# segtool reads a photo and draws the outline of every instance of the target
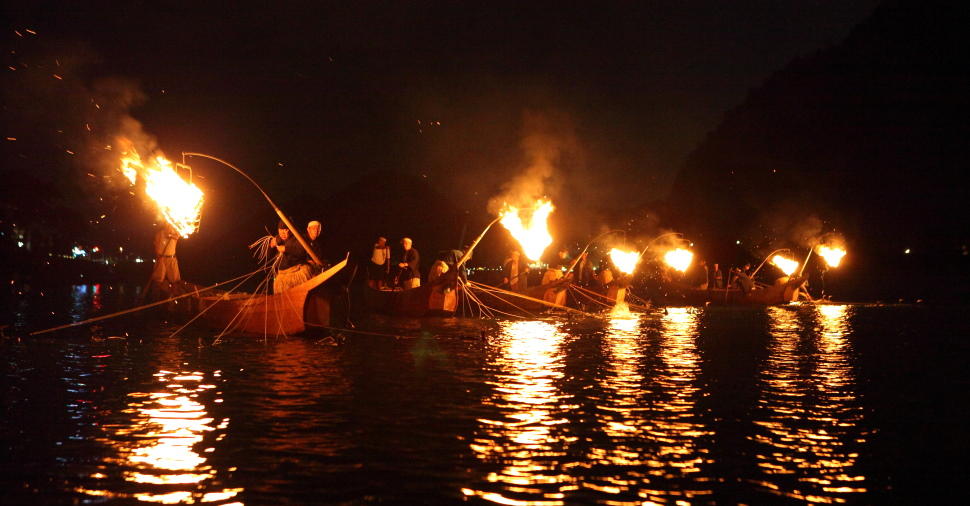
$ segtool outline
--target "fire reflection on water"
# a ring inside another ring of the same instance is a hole
[[[555,325],[541,321],[504,322],[497,346],[499,355],[493,359],[499,370],[491,383],[496,393],[482,401],[484,405],[494,407],[506,415],[501,419],[478,419],[480,428],[470,446],[480,460],[497,466],[499,470],[488,473],[486,490],[463,488],[465,496],[477,496],[496,503],[515,505],[563,505],[566,492],[577,488],[572,477],[565,473],[562,465],[567,455],[567,447],[577,439],[569,434],[567,421],[562,414],[575,407],[569,404],[569,396],[561,392],[556,382],[563,377],[563,354],[559,348],[564,336]]]
[[[855,383],[847,337],[850,333],[848,306],[821,305],[816,308],[816,329],[804,329],[798,313],[782,308],[768,308],[772,339],[767,360],[761,375],[762,393],[755,419],[756,429],[750,439],[759,446],[757,461],[761,476],[753,481],[771,493],[816,503],[845,503],[853,494],[866,492],[864,476],[854,469],[868,434],[861,426],[863,419],[862,405],[854,389]],[[803,329],[816,338],[813,343],[804,343],[802,338]],[[810,352],[799,348],[807,345],[815,348]]]
[[[204,373],[198,372],[161,370],[154,375],[157,382],[164,386],[161,391],[130,393],[125,413],[131,416],[130,424],[104,424],[111,436],[99,439],[102,443],[116,451],[118,456],[106,459],[106,472],[116,465],[124,480],[136,491],[131,493],[89,489],[76,490],[87,495],[121,498],[132,497],[140,501],[168,504],[187,503],[215,503],[228,500],[238,495],[243,489],[221,487],[216,470],[208,464],[206,455],[216,450],[211,446],[198,450],[196,446],[207,442],[211,444],[222,439],[229,422],[227,417],[216,424],[201,401],[205,394],[216,386],[205,382]],[[108,477],[103,472],[91,477],[101,479]]]
[[[691,308],[667,308],[661,320],[661,340],[659,353],[663,366],[655,376],[658,393],[649,415],[651,425],[647,436],[658,446],[649,461],[651,479],[640,492],[640,496],[661,503],[683,500],[695,500],[712,494],[701,477],[702,466],[713,462],[709,455],[713,431],[705,424],[696,402],[703,394],[699,380],[701,370],[696,341],[698,329],[698,314]]]

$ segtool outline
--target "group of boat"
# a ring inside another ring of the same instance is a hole
[[[201,320],[224,333],[272,335],[296,335],[312,328],[336,329],[346,324],[350,305],[346,298],[359,297],[368,312],[402,317],[451,316],[531,318],[550,312],[569,312],[589,315],[607,313],[619,304],[634,310],[645,308],[652,304],[680,306],[717,304],[770,305],[792,302],[798,299],[805,277],[782,278],[773,285],[760,285],[746,291],[739,287],[701,288],[672,283],[662,295],[652,295],[649,300],[635,294],[630,286],[631,276],[620,276],[607,286],[592,288],[575,283],[571,276],[516,291],[464,279],[454,267],[433,281],[414,288],[375,288],[371,286],[354,287],[353,296],[346,276],[337,276],[347,266],[348,260],[344,259],[301,284],[278,293],[219,292],[199,294],[196,309]]]

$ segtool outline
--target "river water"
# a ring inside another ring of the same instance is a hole
[[[756,308],[660,308],[646,313],[595,319],[554,318],[529,322],[463,319],[381,320],[365,322],[375,334],[348,334],[341,345],[320,336],[279,339],[234,338],[212,345],[212,333],[191,328],[173,337],[174,326],[156,322],[127,328],[102,327],[37,338],[8,338],[3,341],[0,503],[146,503],[183,504],[454,503],[505,504],[884,503],[963,498],[966,468],[967,307],[827,305]]]

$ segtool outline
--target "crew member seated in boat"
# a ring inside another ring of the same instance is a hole
[[[746,264],[744,268],[738,269],[736,268],[732,273],[735,285],[740,288],[743,294],[747,294],[753,290],[755,286],[754,282],[748,273],[750,269],[750,264]]]
[[[325,248],[323,239],[321,235],[322,230],[322,226],[321,222],[315,220],[309,222],[307,226],[307,243],[311,250],[322,263],[318,264],[314,262],[311,256],[307,254],[307,261],[311,267],[311,271],[315,274],[320,272],[330,265],[325,257]]]
[[[421,283],[420,272],[420,258],[418,250],[414,248],[412,239],[405,237],[400,241],[403,249],[401,259],[397,266],[399,270],[397,280],[400,286],[406,289],[419,287]]]
[[[528,286],[528,280],[529,268],[527,263],[522,258],[520,253],[516,248],[510,251],[510,257],[506,259],[503,265],[503,279],[501,287],[520,292],[525,290]]]
[[[379,237],[373,246],[372,253],[368,267],[368,286],[378,290],[386,288],[388,278],[390,274],[391,260],[391,251],[389,246],[385,237]]]
[[[274,293],[279,293],[287,289],[300,284],[310,279],[310,267],[306,262],[307,256],[306,252],[295,236],[291,234],[284,222],[280,221],[278,225],[278,235],[273,238],[271,244],[279,253],[276,276],[274,280]]]

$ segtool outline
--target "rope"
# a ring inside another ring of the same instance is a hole
[[[597,317],[594,314],[557,304],[518,293],[509,291],[475,282],[472,282],[473,286],[484,289],[483,287],[487,287],[492,290],[497,292],[535,302],[551,307],[564,310],[568,312],[572,312],[589,317]]]
[[[101,316],[91,318],[78,322],[58,326],[39,331],[35,331],[28,334],[30,336],[40,335],[69,328],[81,326],[96,322],[136,312],[165,304],[185,297],[196,296],[200,293],[234,282],[246,277],[251,276],[260,271],[262,268],[253,272],[191,292],[160,301]]]

